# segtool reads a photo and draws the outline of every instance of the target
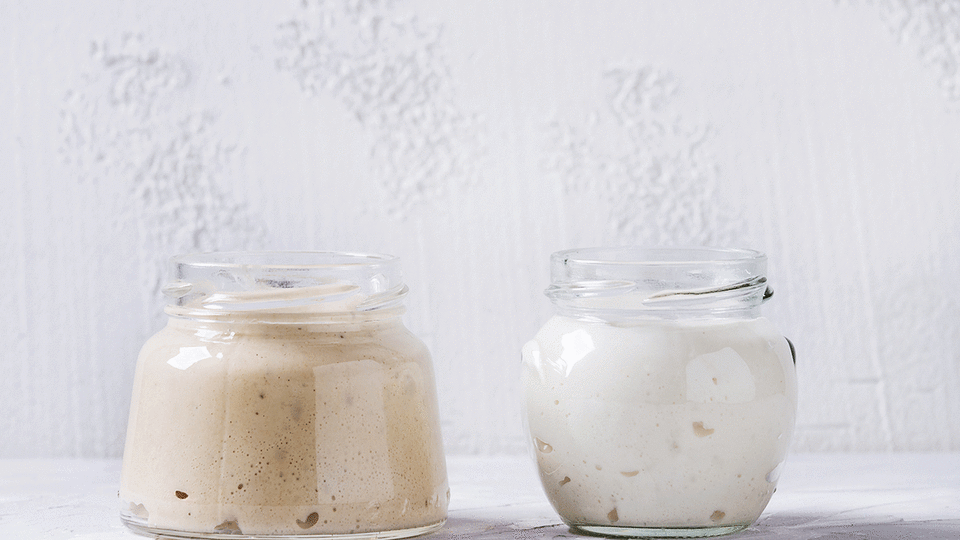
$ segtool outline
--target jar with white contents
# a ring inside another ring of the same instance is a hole
[[[432,364],[426,346],[402,325],[406,287],[403,283],[398,259],[383,254],[293,253],[219,253],[190,255],[173,258],[171,282],[166,288],[168,325],[147,341],[140,353],[135,377],[120,487],[122,521],[139,533],[183,538],[399,538],[435,531],[445,522],[449,498]]]
[[[760,305],[773,294],[766,284],[766,257],[757,251],[701,248],[589,248],[557,252],[551,258],[552,285],[546,291],[557,312],[522,350],[525,421],[544,490],[557,513],[575,531],[611,536],[640,537],[701,537],[732,533],[748,527],[759,517],[774,492],[794,427],[797,396],[793,347],[760,312]]]

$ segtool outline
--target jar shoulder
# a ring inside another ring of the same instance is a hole
[[[251,364],[268,363],[274,366],[289,364],[302,366],[359,360],[371,360],[389,363],[398,361],[424,363],[429,363],[430,355],[425,344],[399,321],[373,325],[276,325],[252,324],[207,324],[171,319],[166,326],[149,338],[141,349],[138,362],[142,364],[169,364],[183,369],[201,361],[211,359],[227,359],[236,364]]]
[[[660,355],[681,352],[687,354],[742,343],[764,343],[771,348],[790,356],[789,344],[772,322],[763,317],[748,319],[689,320],[651,320],[614,323],[596,320],[580,319],[557,315],[553,317],[544,324],[530,343],[538,346],[542,350],[556,349],[559,353],[579,341],[582,348],[627,348],[632,347]]]
[[[795,395],[796,375],[788,342],[770,321],[764,318],[710,321],[676,321],[654,320],[623,324],[556,316],[547,322],[533,339],[524,346],[522,356],[528,382],[549,385],[564,382],[579,382],[592,386],[634,388],[642,384],[655,386],[659,391],[667,388],[669,382],[678,388],[700,378],[713,382],[716,373],[722,373],[734,380],[752,380],[768,391]]]

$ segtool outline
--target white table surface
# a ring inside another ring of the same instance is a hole
[[[777,493],[757,524],[727,539],[828,540],[853,539],[960,539],[960,453],[851,455],[823,454],[790,456]],[[0,460],[0,540],[57,540],[61,539],[134,540],[142,537],[129,532],[119,523],[117,496],[119,460]],[[448,463],[452,497],[448,523],[442,531],[424,538],[431,540],[504,539],[516,540],[575,537],[560,521],[547,502],[531,465],[524,457],[483,458],[450,457]]]

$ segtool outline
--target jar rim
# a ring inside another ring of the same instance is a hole
[[[663,247],[628,246],[616,247],[591,247],[567,249],[553,253],[551,259],[556,262],[573,263],[579,265],[610,265],[614,266],[627,265],[650,266],[691,266],[709,264],[725,265],[762,262],[766,260],[766,255],[761,251],[742,248],[724,248],[693,246]]]
[[[170,257],[171,281],[162,289],[168,300],[167,313],[173,316],[200,319],[228,319],[242,315],[249,318],[255,315],[262,320],[296,322],[312,319],[332,320],[346,318],[354,319],[362,312],[367,319],[375,312],[381,317],[402,313],[403,299],[408,291],[403,281],[399,258],[392,255],[372,253],[325,251],[233,251],[190,253]]]
[[[621,246],[577,248],[555,252],[551,256],[551,286],[544,292],[563,313],[592,316],[607,319],[641,316],[676,317],[696,315],[755,316],[760,305],[773,294],[766,282],[766,255],[758,250],[738,248]]]
[[[172,263],[198,267],[213,267],[232,268],[245,267],[323,269],[321,268],[356,266],[379,266],[397,263],[400,258],[392,255],[377,253],[326,251],[287,251],[281,250],[269,251],[252,251],[198,252],[175,255],[170,259]]]

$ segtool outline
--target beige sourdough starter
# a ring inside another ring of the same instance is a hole
[[[216,315],[205,321],[198,316],[172,316],[167,326],[144,345],[138,361],[124,459],[120,495],[125,504],[124,519],[135,528],[201,533],[264,535],[352,534],[373,531],[399,531],[443,524],[449,498],[430,356],[424,345],[402,326],[398,313],[377,317],[358,313],[325,321],[324,310],[343,310],[342,302],[303,307],[275,318],[265,309]],[[355,305],[365,297],[356,295],[348,304]]]

